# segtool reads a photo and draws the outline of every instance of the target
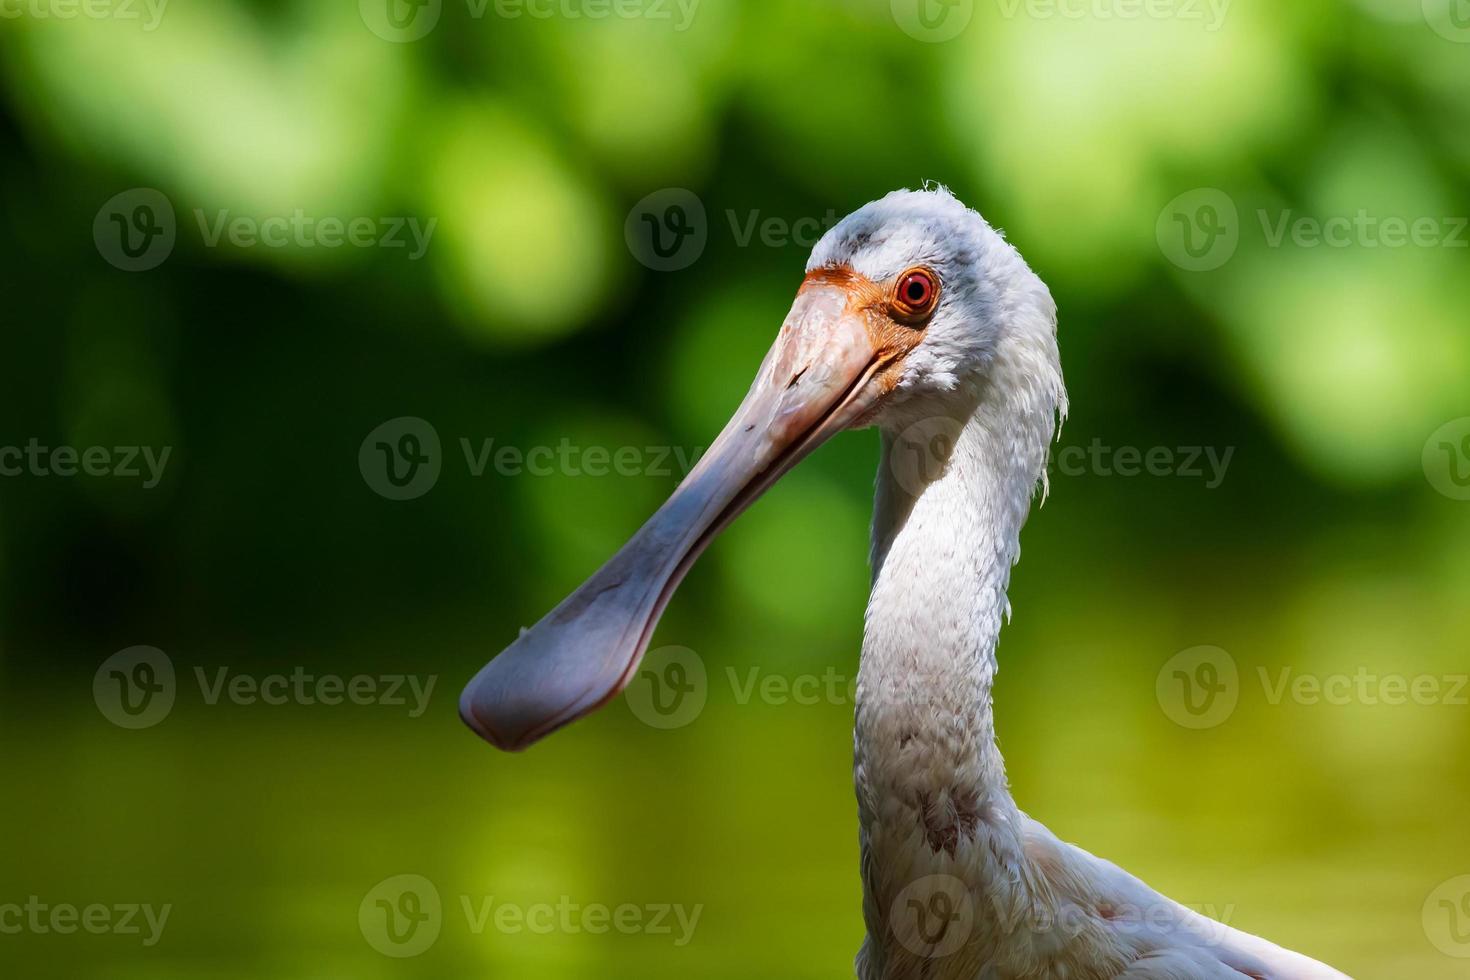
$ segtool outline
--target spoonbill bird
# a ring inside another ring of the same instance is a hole
[[[991,717],[998,634],[1009,611],[1007,587],[1032,497],[1043,483],[1048,449],[1067,404],[1056,339],[1056,307],[1048,289],[1003,236],[943,188],[894,192],[842,219],[816,244],[790,312],[735,415],[666,503],[600,570],[479,672],[461,696],[460,715],[475,732],[501,749],[518,750],[602,706],[628,684],[672,591],[712,538],[783,474],[839,430],[877,425],[889,464],[879,469],[872,534],[872,586],[866,614],[855,713],[855,769],[867,938],[856,960],[861,980],[1202,980],[1344,978],[1336,970],[1204,917],[1162,896],[1112,864],[1061,841],[1019,809],[1010,792]],[[894,452],[914,430],[948,436],[926,440],[934,465],[898,466]]]

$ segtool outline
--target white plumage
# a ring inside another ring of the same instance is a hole
[[[983,978],[1186,980],[1193,978],[1342,978],[1339,972],[1221,925],[1166,899],[1115,866],[1058,839],[1019,810],[1008,789],[991,713],[997,639],[1009,611],[1006,593],[1012,566],[1020,555],[1019,535],[1045,468],[1048,446],[1067,405],[1057,347],[1055,305],[1045,285],[998,233],[944,190],[894,193],[846,218],[815,247],[811,266],[847,264],[878,280],[921,262],[939,270],[947,294],[893,394],[875,418],[884,436],[873,527],[873,585],[866,616],[857,698],[855,752],[868,938],[857,962],[861,980],[979,980]],[[914,450],[937,454],[917,466],[900,455]]]
[[[865,621],[855,723],[855,760],[867,939],[856,961],[860,980],[1306,980],[1344,977],[1335,970],[1209,920],[1163,897],[1108,862],[1062,842],[1019,810],[1009,791],[991,713],[998,636],[1009,611],[1006,588],[1066,397],[1056,339],[1056,307],[1046,286],[996,231],[942,188],[896,192],[845,217],[815,246],[802,288],[744,403],[674,495],[606,565],[476,676],[461,699],[461,715],[475,731],[502,748],[519,749],[606,703],[627,685],[671,593],[705,545],[761,493],[821,442],[841,429],[876,424],[883,434],[873,527],[871,593]]]

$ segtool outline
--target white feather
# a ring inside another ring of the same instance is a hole
[[[1067,404],[1056,340],[1056,308],[1048,289],[1012,247],[978,215],[937,185],[934,189],[895,192],[843,219],[816,245],[807,268],[846,265],[881,283],[920,263],[935,269],[942,282],[941,303],[917,348],[908,356],[898,386],[875,419],[883,434],[873,530],[873,584],[867,611],[857,695],[855,757],[867,939],[856,963],[861,980],[1011,980],[1150,980],[1343,978],[1332,969],[1214,922],[1159,895],[1118,868],[1058,839],[1019,810],[1010,793],[991,715],[997,639],[1010,608],[1006,593],[1032,497],[1043,480],[1048,449]],[[928,949],[904,940],[916,889],[958,880],[971,914],[951,924],[964,933]],[[955,435],[920,486],[893,453],[910,451],[904,434],[937,420]]]

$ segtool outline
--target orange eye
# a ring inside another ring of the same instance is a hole
[[[937,302],[940,284],[934,274],[927,269],[915,268],[902,275],[898,282],[894,305],[900,318],[912,321],[925,318],[931,314]]]

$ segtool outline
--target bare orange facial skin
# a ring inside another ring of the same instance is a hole
[[[895,294],[895,286],[904,281],[910,272],[903,273],[893,284],[879,284],[843,264],[814,269],[804,277],[801,290],[820,285],[838,286],[850,295],[847,311],[862,318],[880,366],[874,377],[874,382],[883,394],[890,392],[897,384],[902,372],[904,358],[921,342],[928,315],[913,318]],[[932,314],[937,298],[937,289],[935,302],[930,304],[927,314]]]

